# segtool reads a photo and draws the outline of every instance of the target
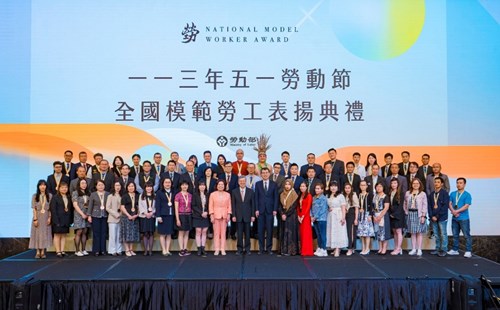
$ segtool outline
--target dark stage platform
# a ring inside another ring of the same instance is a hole
[[[71,254],[62,259],[49,252],[46,260],[33,259],[35,252],[29,251],[0,261],[0,308],[4,309],[24,303],[34,306],[40,302],[43,309],[284,309],[462,309],[473,307],[482,308],[482,292],[479,276],[484,275],[495,283],[500,283],[500,264],[475,256],[469,259],[459,256],[435,257],[426,252],[419,258],[406,255],[396,257],[371,255],[364,257],[357,254],[350,257],[282,257],[266,255],[236,256],[234,252],[228,252],[228,256],[214,256],[211,252],[206,259],[193,255],[186,257],[173,256],[165,257],[157,253],[151,257],[143,257],[141,253],[134,257],[92,257],[77,257]]]

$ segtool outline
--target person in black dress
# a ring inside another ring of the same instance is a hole
[[[196,229],[196,243],[198,248],[197,255],[206,257],[205,247],[206,243],[207,235],[207,231],[210,223],[210,219],[208,216],[208,193],[206,185],[204,180],[200,180],[198,186],[193,195],[192,212],[193,227],[197,228]]]
[[[158,223],[158,232],[160,235],[160,243],[162,250],[163,256],[171,256],[170,249],[171,240],[171,236],[174,232],[174,219],[175,213],[174,204],[175,192],[172,186],[172,180],[169,178],[165,178],[162,183],[162,187],[156,194],[155,202],[156,212],[156,216]]]
[[[401,190],[398,179],[395,178],[390,181],[390,209],[389,207],[390,224],[394,237],[394,249],[391,253],[391,255],[402,255],[402,245],[403,237],[402,232],[405,227],[405,214],[403,206],[404,204],[404,194]]]
[[[69,188],[67,183],[61,182],[58,187],[57,193],[50,202],[50,208],[52,224],[52,231],[54,235],[53,243],[58,257],[62,257],[66,255],[64,251],[65,245],[65,240],[73,220],[73,208],[69,194]]]
[[[151,256],[154,241],[155,221],[155,195],[153,189],[153,184],[149,182],[145,184],[145,191],[141,195],[139,203],[139,220],[140,232],[143,236],[144,256],[148,255]]]
[[[133,250],[133,243],[139,242],[139,225],[138,221],[139,195],[136,191],[136,186],[134,182],[129,182],[126,186],[127,190],[126,194],[122,196],[121,205],[120,210],[121,208],[122,217],[120,221],[121,225],[121,240],[124,244],[127,256],[135,256],[136,254]]]

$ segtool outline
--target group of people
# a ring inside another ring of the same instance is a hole
[[[190,231],[194,231],[198,256],[206,256],[207,235],[213,238],[213,255],[226,255],[226,234],[237,241],[236,255],[250,255],[250,235],[258,238],[258,254],[273,254],[273,231],[276,221],[278,233],[278,255],[328,256],[328,248],[333,256],[338,257],[345,248],[347,257],[356,252],[356,239],[361,239],[361,256],[370,254],[372,237],[378,241],[378,255],[403,255],[402,242],[405,234],[411,234],[411,255],[422,256],[422,238],[431,228],[436,239],[436,249],[430,253],[441,256],[458,255],[460,230],[466,238],[465,257],[471,257],[472,246],[468,209],[471,204],[471,194],[465,191],[466,179],[461,177],[456,180],[456,191],[451,192],[448,177],[442,173],[440,163],[429,165],[430,155],[422,154],[422,165],[410,160],[410,153],[403,150],[401,163],[393,163],[393,154],[387,153],[384,157],[385,165],[380,166],[374,153],[368,154],[365,166],[360,163],[361,155],[355,152],[351,161],[345,163],[337,158],[337,151],[333,148],[328,150],[329,160],[322,165],[317,164],[315,154],[307,154],[307,163],[301,166],[291,162],[289,152],[285,151],[281,154],[282,162],[268,163],[265,143],[258,146],[258,163],[250,163],[244,160],[244,152],[240,148],[236,152],[236,161],[230,162],[222,154],[213,163],[211,151],[204,151],[202,163],[193,155],[183,164],[179,162],[179,153],[172,152],[166,166],[162,164],[162,154],[154,154],[153,161],[143,160],[139,154],[132,155],[132,165],[126,164],[122,157],[116,155],[111,164],[99,153],[94,154],[95,165],[88,164],[86,152],[79,152],[79,163],[72,163],[73,153],[69,150],[64,153],[64,161],[53,162],[53,173],[44,180],[39,181],[32,199],[33,221],[29,247],[37,250],[36,258],[46,258],[45,250],[53,245],[58,257],[65,257],[65,240],[70,228],[74,229],[75,256],[86,256],[87,236],[92,229],[92,255],[136,255],[133,245],[143,239],[143,255],[152,255],[155,232],[159,234],[162,255],[169,256],[172,234],[178,233],[179,256],[189,256],[188,243]],[[447,221],[449,213],[452,217],[453,247],[448,251]],[[317,247],[313,253],[313,228],[317,239]],[[394,249],[388,253],[388,242],[394,238]]]

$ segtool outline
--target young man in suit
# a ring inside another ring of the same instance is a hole
[[[211,162],[212,156],[212,155],[211,151],[207,150],[203,153],[204,161],[204,162],[198,166],[198,176],[199,174],[200,178],[204,178],[205,177],[204,173],[206,168],[209,167],[213,170],[211,171],[216,171],[217,167],[217,166],[215,163]]]
[[[161,164],[162,160],[162,154],[158,152],[156,152],[153,157],[154,162],[153,169],[156,175],[159,176],[163,173],[165,172],[165,165]]]
[[[333,167],[331,162],[329,161],[328,161],[324,163],[324,172],[320,179],[325,189],[325,195],[329,195],[330,191],[329,186],[332,181],[336,181],[339,185],[340,183],[340,179],[336,179],[338,178],[333,175]]]
[[[330,148],[328,151],[329,161],[332,165],[332,173],[335,179],[341,180],[343,176],[345,173],[344,162],[341,160],[337,159],[337,152],[335,148]]]
[[[290,166],[290,179],[292,180],[293,186],[296,192],[299,193],[300,191],[300,185],[304,180],[299,174],[299,168],[297,164],[296,163],[292,163]]]
[[[307,170],[306,176],[307,178],[305,180],[308,186],[308,191],[311,193],[313,193],[316,185],[322,183],[320,179],[316,177],[316,171],[313,167],[309,167]]]
[[[115,179],[113,173],[109,171],[109,162],[105,159],[104,159],[100,161],[99,166],[99,170],[98,172],[93,174],[92,176],[92,180],[90,190],[91,192],[95,192],[97,189],[96,190],[97,181],[100,180],[104,181],[105,187],[105,191],[109,193],[113,188],[114,183]]]
[[[138,174],[143,171],[142,167],[140,163],[141,159],[141,156],[138,154],[134,154],[132,157],[133,164],[130,168],[130,172],[129,174],[131,178],[135,179]]]
[[[69,183],[69,179],[66,175],[62,173],[63,169],[63,163],[59,161],[55,161],[53,164],[54,173],[48,176],[47,179],[47,192],[53,195],[56,195],[58,190],[59,185],[61,182],[68,183]]]
[[[259,249],[259,254],[262,254],[268,251],[269,255],[273,255],[272,250],[273,229],[274,221],[278,208],[278,191],[276,183],[270,180],[270,173],[269,168],[265,167],[261,170],[262,180],[256,183],[255,197],[256,199],[256,209],[255,214],[258,221]]]
[[[175,161],[171,160],[169,160],[167,164],[166,171],[161,175],[160,176],[160,184],[159,188],[161,189],[164,179],[167,178],[171,179],[172,183],[172,189],[176,192],[180,190],[180,181],[181,175],[176,172],[175,173],[176,165]]]
[[[237,250],[236,255],[241,255],[244,251],[247,255],[251,255],[250,248],[250,224],[255,221],[255,208],[254,191],[251,189],[246,187],[246,180],[245,176],[240,176],[238,179],[238,187],[231,192],[232,222],[237,228]]]
[[[386,153],[384,156],[384,161],[387,164],[381,167],[382,171],[382,176],[384,179],[388,177],[391,173],[390,168],[392,163],[393,157],[394,156],[390,153]]]
[[[285,180],[289,178],[291,174],[290,169],[291,164],[290,161],[290,155],[288,151],[283,151],[281,154],[282,162],[281,167],[280,174],[284,176]]]
[[[398,179],[399,185],[401,189],[401,192],[406,193],[407,190],[408,192],[408,186],[407,179],[403,176],[399,174],[399,165],[395,163],[393,163],[390,168],[391,174],[392,175],[387,176],[385,180],[386,180],[386,188],[389,189],[391,180],[394,178]]]
[[[411,182],[416,178],[420,179],[420,180],[424,186],[425,189],[426,180],[422,178],[423,177],[419,175],[418,172],[419,167],[417,162],[410,162],[409,165],[409,172],[407,178],[408,184],[408,188],[411,188]]]
[[[271,180],[277,184],[279,193],[281,193],[282,189],[282,186],[285,179],[284,175],[281,175],[280,173],[282,169],[282,167],[280,163],[279,162],[275,162],[273,165],[273,173],[271,177]]]
[[[423,154],[422,157],[421,162],[422,160],[422,164],[418,169],[417,174],[422,181],[423,178],[424,182],[424,188],[426,188],[426,179],[428,175],[432,174],[432,167],[430,164],[429,166],[430,156],[429,154]]]
[[[117,178],[117,180],[120,184],[121,186],[120,195],[122,195],[123,196],[127,191],[126,187],[129,182],[134,182],[135,180],[131,177],[130,176],[130,172],[131,170],[129,165],[127,164],[123,164],[120,169],[121,177]]]
[[[375,187],[375,185],[380,181],[385,179],[379,176],[379,169],[380,169],[378,164],[373,164],[372,167],[372,174],[364,178],[366,182],[368,187],[367,192],[370,193],[376,194]]]
[[[346,164],[346,168],[347,172],[343,177],[341,181],[341,187],[338,189],[342,192],[344,188],[344,185],[348,183],[351,184],[353,191],[359,194],[360,190],[360,187],[359,187],[361,180],[360,176],[354,172],[355,167],[355,163],[351,161]]]
[[[409,175],[410,154],[408,151],[407,151],[403,151],[401,154],[402,162],[398,164],[399,166],[399,174],[406,177],[407,176]]]
[[[63,173],[65,175],[69,178],[71,177],[70,174],[74,164],[71,161],[73,157],[73,152],[70,150],[66,150],[64,153]]]

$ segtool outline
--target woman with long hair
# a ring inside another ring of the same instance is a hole
[[[54,235],[53,242],[56,252],[57,257],[61,258],[65,256],[65,244],[66,236],[68,233],[73,220],[73,207],[71,203],[71,198],[68,192],[68,184],[64,182],[60,182],[57,193],[50,201],[50,207],[52,230]]]
[[[340,193],[338,185],[336,181],[332,181],[330,184],[330,194],[327,196],[328,200],[328,208],[327,231],[327,242],[326,246],[334,250],[331,254],[338,258],[340,254],[340,250],[348,245],[346,222],[346,200],[343,194]]]
[[[368,190],[368,183],[364,180],[360,182],[360,187],[358,220],[358,224],[357,235],[361,238],[362,246],[362,250],[359,255],[368,255],[370,252],[370,248],[371,238],[375,236],[374,232],[373,219],[373,192]]]
[[[312,196],[307,189],[308,185],[306,182],[302,182],[299,187],[299,196],[297,212],[299,225],[300,248],[300,252],[302,256],[313,256],[313,239],[311,221],[311,216]]]
[[[344,186],[344,190],[343,194],[346,200],[346,223],[348,242],[347,246],[348,250],[346,254],[348,256],[352,255],[355,251],[356,247],[356,242],[358,221],[359,213],[359,200],[358,195],[354,192],[350,183],[346,183]]]
[[[108,241],[108,253],[113,256],[122,255],[122,245],[120,241],[120,224],[121,214],[120,210],[121,202],[121,197],[120,193],[122,189],[121,183],[117,180],[114,184],[113,189],[109,196],[106,202],[106,210],[108,214],[108,232],[109,236]]]
[[[365,167],[366,171],[366,175],[368,176],[372,175],[372,166],[376,164],[378,165],[377,160],[376,154],[374,153],[369,153],[367,157],[367,162]]]
[[[298,241],[298,222],[296,209],[298,204],[298,196],[293,187],[293,183],[291,179],[286,179],[283,183],[283,190],[279,197],[280,201],[279,210],[281,225],[279,225],[280,229],[280,251],[281,255],[289,256],[290,255],[294,256],[299,252]]]
[[[32,197],[33,220],[32,221],[29,245],[29,249],[36,249],[36,253],[35,258],[39,259],[40,258],[45,259],[46,257],[45,250],[52,245],[51,213],[50,212],[50,202],[52,195],[49,194],[47,188],[47,184],[45,180],[38,180],[36,193]]]
[[[391,253],[391,255],[402,255],[402,246],[403,236],[402,231],[405,226],[405,214],[403,206],[404,202],[405,193],[402,192],[397,178],[393,178],[390,183],[390,206],[389,210],[390,222],[391,227],[394,237],[394,249]]]
[[[389,196],[385,194],[385,182],[381,181],[375,185],[376,194],[374,195],[373,202],[373,207],[374,211],[373,218],[375,234],[378,241],[379,249],[377,253],[379,255],[386,255],[388,240],[392,239],[390,228],[390,219],[388,211],[390,206],[390,200]]]
[[[210,219],[208,215],[208,204],[209,196],[206,185],[204,180],[201,179],[199,182],[198,187],[194,192],[193,197],[192,211],[193,211],[192,218],[193,216],[193,227],[195,227],[196,233],[196,237],[195,237],[197,248],[198,248],[197,255],[206,257],[207,253],[205,252],[205,248],[207,236],[207,231],[210,223]],[[207,168],[206,170],[211,169]]]
[[[405,193],[404,208],[406,215],[406,231],[411,234],[412,248],[408,255],[413,255],[422,256],[422,250],[421,250],[423,234],[427,232],[427,226],[426,221],[428,209],[428,201],[427,196],[424,190],[422,182],[418,178],[414,178],[411,184],[411,189]]]
[[[156,224],[155,213],[156,212],[155,205],[155,194],[153,190],[153,184],[150,182],[146,183],[144,192],[141,194],[139,202],[139,230],[143,237],[143,245],[144,251],[143,256],[152,256],[152,250],[154,242],[155,222]]]
[[[136,190],[136,186],[134,182],[130,181],[126,186],[127,193],[122,196],[120,209],[121,211],[122,217],[120,221],[121,225],[121,236],[120,241],[124,244],[126,253],[125,251],[126,256],[135,256],[136,254],[133,250],[133,243],[139,242],[140,237],[139,230],[138,215],[139,195]]]
[[[87,211],[88,213],[89,200],[90,196],[89,185],[86,179],[80,179],[77,183],[76,190],[72,194],[72,199],[74,210],[74,216],[73,223],[74,233],[75,255],[80,257],[88,255],[86,248],[88,229],[91,225],[87,220],[88,218]]]

